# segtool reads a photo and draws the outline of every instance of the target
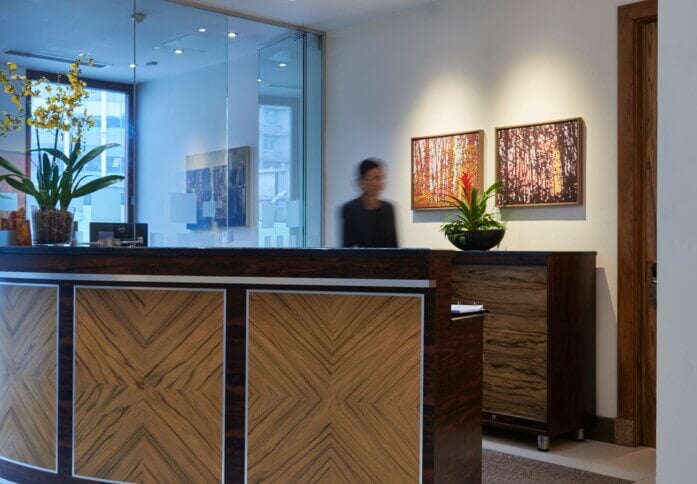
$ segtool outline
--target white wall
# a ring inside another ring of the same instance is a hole
[[[329,33],[327,55],[326,145],[326,245],[339,245],[337,211],[342,203],[358,194],[354,181],[356,164],[368,155],[385,158],[388,168],[388,182],[384,197],[397,203],[397,221],[400,243],[406,247],[452,248],[439,230],[444,211],[414,212],[410,210],[410,137],[484,129],[486,134],[485,184],[494,182],[493,136],[495,127],[582,116],[587,127],[584,182],[585,203],[579,206],[508,209],[502,214],[508,229],[500,248],[504,250],[597,250],[597,415],[616,417],[617,387],[617,328],[616,307],[617,285],[617,114],[617,7],[628,0],[453,0],[436,2],[393,17]]]
[[[137,93],[137,196],[136,200],[137,222],[148,222],[150,232],[162,234],[164,246],[199,245],[256,246],[256,188],[256,165],[258,136],[257,55],[250,55],[183,75],[140,84]],[[251,211],[247,227],[231,227],[232,237],[226,232],[200,231],[187,230],[185,223],[172,223],[172,211],[170,205],[170,192],[186,192],[186,156],[220,150],[224,150],[228,147],[251,146],[252,150],[249,186],[252,192],[248,199]],[[228,99],[229,112],[226,112],[225,98]]]
[[[693,0],[659,0],[659,25],[658,54],[659,63],[658,108],[658,302],[657,447],[657,480],[658,484],[697,482],[697,468],[695,462],[697,450],[695,410],[697,406],[697,310],[695,306],[695,292],[697,288],[697,229],[694,198],[697,167],[695,160],[695,142],[697,103],[697,31],[694,27],[694,20],[697,16],[697,3]]]

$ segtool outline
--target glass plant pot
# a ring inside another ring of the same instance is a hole
[[[53,209],[44,209],[32,207],[32,232],[34,244],[70,244],[72,240],[73,231],[74,209],[70,208],[65,210]]]

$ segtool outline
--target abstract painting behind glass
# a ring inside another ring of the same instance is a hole
[[[235,148],[191,155],[186,156],[187,168],[186,176],[187,182],[187,193],[196,193],[196,224],[187,224],[187,228],[193,230],[211,230],[214,221],[218,229],[229,227],[245,226],[247,222],[247,180],[249,175],[250,151],[249,145]]]
[[[196,194],[196,223],[187,224],[187,229],[194,230],[203,230],[210,229],[212,225],[212,217],[206,216],[204,212],[206,205],[211,202],[211,171],[209,167],[200,169],[190,170],[186,172],[186,192]]]
[[[474,186],[481,190],[483,185],[483,130],[445,135],[416,138],[412,138],[412,210],[427,209],[445,209],[450,208],[447,196],[452,195],[459,196],[461,191],[459,180],[464,173],[471,174]]]
[[[496,129],[496,178],[502,185],[497,195],[497,205],[503,207],[543,205],[582,204],[582,145],[583,123],[581,117],[559,121]]]
[[[215,166],[212,168],[213,172],[213,199],[215,206],[215,212],[214,219],[219,227],[227,227],[227,185],[226,181],[227,173],[227,167],[223,165],[221,166]]]
[[[247,181],[249,174],[250,146],[243,146],[236,148],[230,149],[228,157],[228,202],[227,206],[228,210],[227,215],[228,226],[247,226]]]

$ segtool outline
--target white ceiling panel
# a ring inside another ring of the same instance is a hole
[[[436,0],[192,0],[199,4],[220,8],[229,9],[245,14],[299,25],[325,31],[347,26],[373,18],[396,14],[417,6],[438,1]]]

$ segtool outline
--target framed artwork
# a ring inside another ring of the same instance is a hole
[[[241,147],[230,149],[228,155],[228,186],[227,221],[229,226],[247,226],[247,207],[248,203],[247,196],[247,184],[249,175],[250,155],[251,150],[249,146]]]
[[[249,146],[243,146],[225,150],[221,150],[186,156],[186,189],[187,193],[196,193],[196,223],[187,224],[187,228],[191,230],[208,230],[212,228],[214,220],[218,228],[246,226],[248,218],[247,182],[249,175],[250,156],[251,150]]]
[[[212,217],[206,212],[211,203],[211,168],[201,168],[203,169],[188,170],[186,173],[186,193],[195,193],[196,203],[196,222],[187,224],[187,229],[194,230],[203,230],[212,228]]]
[[[496,180],[502,184],[497,194],[497,206],[505,207],[576,204],[582,203],[582,196],[583,122],[581,118],[574,118],[565,120],[511,127],[496,128]]]
[[[411,204],[412,210],[431,209],[450,209],[447,199],[448,195],[460,196],[462,190],[459,181],[463,173],[470,173],[474,186],[481,190],[483,186],[483,142],[484,134],[482,130],[426,137],[412,138],[411,142],[412,164],[412,196]]]

